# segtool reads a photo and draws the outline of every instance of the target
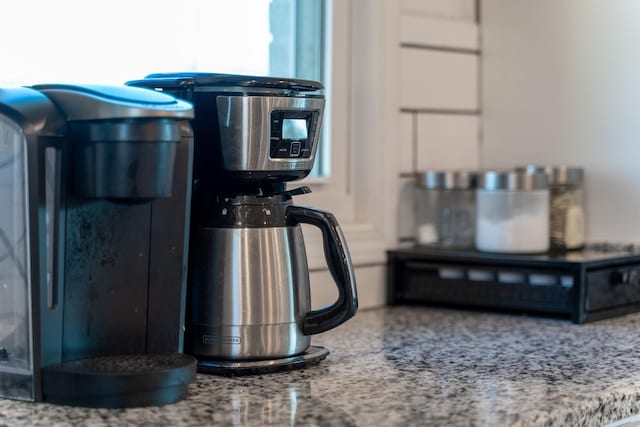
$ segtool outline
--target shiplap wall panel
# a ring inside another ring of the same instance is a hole
[[[398,176],[396,182],[398,201],[395,218],[399,246],[410,243],[415,234],[415,178],[410,178],[409,173],[429,169],[477,169],[479,162],[478,128],[479,107],[478,84],[480,40],[476,17],[475,0],[400,0],[400,30],[399,39],[400,59],[398,85],[401,112],[397,157]]]
[[[421,49],[401,48],[400,77],[399,81],[401,94],[400,99],[402,109],[468,110],[478,110],[478,56],[474,54],[443,52]]]
[[[478,132],[479,121],[477,116],[428,114],[421,114],[418,118],[417,129],[418,127],[417,162],[418,170],[437,169],[476,169],[479,164],[479,155]]]
[[[421,15],[437,17],[442,19],[476,21],[476,0],[400,0],[400,9],[403,14]]]
[[[451,21],[422,16],[408,15],[403,15],[401,18],[401,43],[405,44],[474,50],[478,50],[479,46],[478,27],[477,23],[462,21]]]

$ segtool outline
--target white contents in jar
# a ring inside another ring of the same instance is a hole
[[[478,210],[476,232],[476,248],[481,251],[494,252],[521,253],[546,252],[549,247],[549,191],[483,191],[477,193]]]
[[[433,244],[438,241],[438,237],[435,225],[431,223],[418,224],[418,243],[426,245],[429,244]]]
[[[540,227],[541,219],[538,215],[526,214],[521,214],[501,222],[494,222],[485,218],[479,218],[478,222],[477,245],[480,250],[500,252],[500,251],[519,252],[546,251],[548,247],[548,235],[545,227]]]

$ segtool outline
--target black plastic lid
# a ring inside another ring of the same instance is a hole
[[[159,105],[158,106],[172,105],[177,102],[172,96],[158,92],[152,91],[143,91],[135,88],[124,86],[90,85],[56,84],[39,84],[32,87],[38,90],[46,92],[48,90],[64,90],[82,93],[95,97],[103,98],[117,102],[121,102],[135,104],[148,104],[151,106]]]
[[[316,91],[321,90],[325,87],[320,82],[308,80],[274,77],[241,75],[210,73],[186,72],[178,72],[176,73],[156,73],[147,75],[144,79],[131,81],[125,83],[128,85],[154,87],[155,88],[175,88],[187,86],[206,87],[234,87],[255,88],[296,91],[299,92]]]
[[[161,118],[189,119],[194,117],[193,105],[167,94],[138,87],[94,85],[45,84],[31,86],[45,95],[62,110],[68,121],[91,120],[130,119]]]

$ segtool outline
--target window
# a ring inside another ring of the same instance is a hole
[[[328,22],[327,16],[328,8],[325,0],[271,0],[270,9],[270,29],[272,37],[269,53],[269,74],[273,76],[294,77],[310,80],[321,81],[327,86],[326,72],[327,46],[325,39]],[[314,167],[310,176],[329,176],[329,133],[330,113],[331,109],[327,105],[324,117],[323,129]],[[329,91],[326,91],[327,101],[329,98]]]
[[[164,0],[111,0],[105,3],[82,0],[20,0],[2,6],[3,23],[0,27],[0,40],[4,40],[2,67],[0,71],[0,87],[52,83],[94,83],[119,85],[155,72],[195,71],[301,78],[324,81],[326,0],[184,0],[179,2]],[[315,175],[327,174],[328,162],[323,160],[327,153],[326,138],[316,161]]]

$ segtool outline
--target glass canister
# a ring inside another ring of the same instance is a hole
[[[506,170],[508,171],[485,171],[479,174],[476,193],[477,206],[475,244],[477,250],[489,252],[512,253],[543,253],[549,251],[549,216],[550,196],[547,173],[539,171]]]
[[[475,195],[476,173],[471,171],[455,170],[430,170],[417,174],[416,207],[416,239],[418,244],[425,245],[434,245],[451,248],[472,248],[474,244],[475,228]]]
[[[559,251],[579,249],[584,247],[586,239],[584,198],[583,191],[584,169],[580,167],[574,167],[563,165],[557,166],[529,166],[519,167],[518,170],[543,171],[548,175],[550,194],[550,249]]]

